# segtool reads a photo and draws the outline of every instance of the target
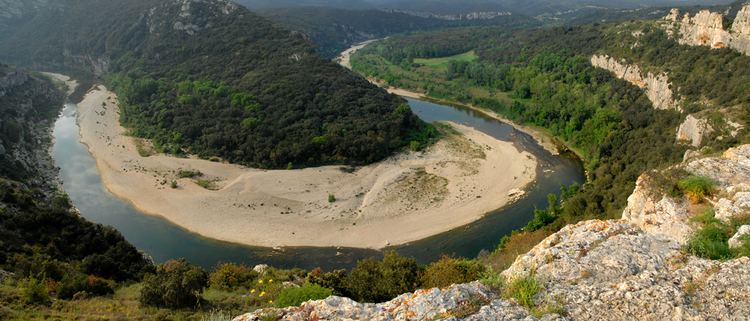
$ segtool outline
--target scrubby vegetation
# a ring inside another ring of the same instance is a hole
[[[277,307],[297,306],[304,302],[311,300],[317,300],[326,298],[332,295],[332,290],[315,284],[306,284],[299,287],[293,287],[287,288],[281,291],[276,302]]]
[[[703,198],[712,194],[715,188],[715,183],[710,178],[701,176],[696,176],[692,175],[682,179],[677,183],[677,186],[681,192],[683,192],[693,203],[697,203],[702,202]]]
[[[728,241],[737,231],[740,226],[750,224],[750,216],[744,216],[734,217],[728,222],[723,222],[715,218],[713,209],[709,208],[699,215],[693,217],[690,219],[698,225],[698,228],[688,241],[685,247],[685,251],[693,255],[703,258],[715,260],[723,260],[750,255],[750,238],[741,239],[741,246],[733,249],[729,247]]]

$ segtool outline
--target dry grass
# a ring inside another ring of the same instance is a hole
[[[512,235],[506,243],[503,248],[495,251],[491,254],[485,257],[480,259],[482,263],[496,271],[502,271],[509,267],[515,260],[517,256],[526,253],[540,242],[553,233],[545,229],[541,229],[533,232],[520,232]]]

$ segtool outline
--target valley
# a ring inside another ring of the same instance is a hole
[[[0,320],[276,321],[371,320],[743,320],[750,312],[750,94],[750,2],[725,0],[530,1],[500,0],[434,1],[342,0],[278,1],[256,0],[0,0]]]

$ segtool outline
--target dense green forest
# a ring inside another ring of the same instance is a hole
[[[235,163],[268,168],[286,168],[290,162],[298,167],[327,164],[365,164],[380,160],[405,146],[430,128],[408,110],[399,109],[406,101],[371,85],[356,75],[316,55],[314,47],[300,34],[283,29],[239,6],[223,0],[192,2],[189,6],[155,0],[105,2],[89,0],[63,2],[62,9],[41,10],[28,18],[28,22],[7,26],[0,38],[0,57],[22,65],[69,72],[74,75],[87,73],[102,77],[120,95],[122,119],[133,135],[152,139],[159,150],[177,154],[196,154],[203,157],[218,156]]]
[[[619,216],[638,176],[644,171],[679,162],[687,147],[675,143],[675,131],[683,117],[678,112],[655,110],[642,90],[612,76],[609,72],[591,67],[589,60],[592,54],[605,53],[640,64],[647,71],[668,71],[689,113],[701,111],[737,115],[735,121],[747,124],[747,68],[740,67],[750,65],[750,58],[729,50],[712,51],[708,48],[683,46],[670,39],[650,22],[630,22],[625,23],[510,31],[497,28],[470,28],[393,37],[366,47],[352,58],[354,69],[366,75],[385,80],[389,85],[425,92],[429,97],[487,108],[520,123],[539,127],[560,138],[584,159],[589,178],[580,191],[568,199],[551,222],[551,230],[582,219]],[[719,150],[748,140],[747,130],[736,136],[709,140],[707,150]],[[423,58],[451,56],[472,50],[479,58],[469,61],[444,58],[447,62],[441,65],[425,64]],[[631,31],[642,30],[644,35],[636,38]],[[718,83],[712,79],[727,79]]]

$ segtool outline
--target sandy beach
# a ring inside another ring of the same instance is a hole
[[[294,170],[260,170],[230,164],[162,155],[140,156],[134,138],[125,135],[125,129],[120,126],[116,95],[100,85],[89,92],[78,106],[78,117],[81,139],[94,157],[105,186],[114,194],[128,201],[145,213],[161,216],[184,228],[207,237],[244,244],[273,247],[282,246],[331,246],[377,248],[414,241],[470,223],[520,197],[525,187],[535,179],[537,162],[531,154],[517,150],[512,143],[500,141],[469,127],[451,123],[444,139],[423,152],[404,152],[378,163],[348,171],[338,165]],[[193,178],[179,178],[179,171],[199,171],[203,175]],[[197,183],[208,183],[210,190]],[[336,198],[334,202],[329,202],[329,194]],[[171,188],[173,179],[178,187]]]

